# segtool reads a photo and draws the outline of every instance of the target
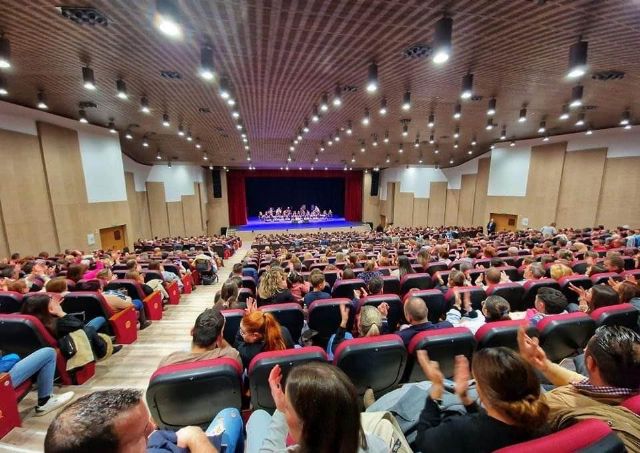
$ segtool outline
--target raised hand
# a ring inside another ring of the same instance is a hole
[[[246,304],[247,308],[244,311],[248,314],[258,310],[257,304],[256,300],[252,297],[248,297],[246,300]]]
[[[281,369],[279,365],[275,365],[270,372],[268,380],[273,400],[274,400],[277,409],[282,413],[285,409],[286,402],[284,392],[281,385],[282,377],[282,373]]]
[[[508,276],[505,271],[502,271],[501,274],[501,282],[509,282],[510,280]]]
[[[471,293],[470,292],[466,292],[464,293],[463,294],[463,311],[467,313],[471,311],[472,309],[471,297]]]
[[[388,303],[384,302],[377,307],[377,308],[381,315],[386,318],[388,315],[389,307]]]
[[[469,405],[472,401],[468,396],[468,391],[470,375],[469,364],[468,359],[463,355],[458,355],[455,357],[454,374],[454,386],[456,394],[465,405]]]
[[[346,328],[348,322],[349,316],[349,309],[347,305],[348,304],[340,304],[339,307],[341,318],[341,327]]]
[[[417,360],[427,379],[432,382],[432,385],[436,385],[443,386],[444,377],[439,367],[439,363],[435,361],[431,361],[426,350],[417,350],[416,353]]]
[[[524,326],[521,326],[518,331],[517,337],[519,349],[519,352],[523,359],[535,368],[541,371],[545,371],[548,365],[548,360],[544,351],[539,345],[539,341],[537,337],[532,338],[527,335]]]

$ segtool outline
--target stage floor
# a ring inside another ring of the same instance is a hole
[[[264,222],[255,217],[250,217],[246,225],[235,227],[236,231],[255,231],[278,230],[295,230],[327,228],[339,228],[361,226],[362,222],[353,222],[347,221],[343,218],[333,218],[326,220],[311,221],[308,223],[295,224],[290,222]]]

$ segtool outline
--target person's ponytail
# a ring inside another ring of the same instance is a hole
[[[264,331],[265,351],[274,351],[287,349],[281,332],[280,325],[273,315],[269,313],[264,313]]]
[[[535,431],[546,422],[549,411],[549,407],[544,400],[542,396],[538,397],[530,394],[521,400],[505,402],[499,402],[494,405],[513,421],[516,425],[529,431]]]

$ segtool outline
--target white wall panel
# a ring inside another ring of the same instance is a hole
[[[515,147],[511,147],[507,145],[503,147],[496,146],[491,155],[489,179],[488,184],[488,196],[526,196],[527,184],[531,154],[531,146],[518,146],[517,143]]]

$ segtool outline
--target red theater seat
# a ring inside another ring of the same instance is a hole
[[[395,294],[400,295],[400,281],[398,277],[392,276],[382,276],[383,282],[383,294]]]
[[[512,311],[523,311],[534,306],[535,298],[539,289],[543,287],[549,287],[560,290],[558,282],[550,278],[542,278],[537,280],[529,280],[523,284],[525,293],[524,294],[520,305],[511,307]]]
[[[18,389],[14,390],[9,373],[0,373],[0,439],[10,432],[13,428],[21,426],[21,420],[18,408],[19,395],[18,394]],[[31,381],[27,381],[23,384],[27,384],[27,388],[31,386]],[[21,388],[26,386],[20,385]]]
[[[249,297],[254,297],[254,295],[250,288],[240,288],[238,292],[238,301],[247,303],[246,302]]]
[[[327,357],[325,352],[321,347],[312,346],[295,349],[290,349],[279,351],[262,352],[253,358],[248,368],[248,373],[250,388],[252,409],[264,409],[271,413],[275,410],[275,404],[272,398],[268,380],[269,374],[275,365],[280,365],[284,383],[288,374],[292,368],[298,365],[314,361],[323,362],[327,362]]]
[[[415,288],[420,290],[429,289],[433,287],[433,282],[429,274],[425,273],[413,273],[411,274],[405,274],[400,281],[400,295],[403,296],[411,289]]]
[[[624,326],[636,331],[638,331],[638,319],[640,312],[631,304],[625,303],[610,306],[602,307],[593,311],[590,315],[595,322],[596,329],[597,328],[604,325],[611,326]]]
[[[273,314],[280,324],[288,329],[294,341],[299,339],[304,323],[304,313],[299,303],[283,303],[281,304],[272,304],[259,307],[262,312]]]
[[[587,314],[579,312],[572,313],[546,316],[538,323],[537,328],[540,333],[540,344],[546,353],[548,358],[553,362],[559,362],[563,359],[582,352],[582,351],[593,334],[595,329],[595,322]]]
[[[454,364],[456,355],[463,355],[467,357],[470,362],[475,348],[475,339],[473,333],[468,329],[464,327],[455,327],[451,328],[437,329],[420,332],[412,338],[408,348],[409,355],[409,359],[405,376],[408,382],[418,382],[427,380],[421,368],[416,359],[416,350],[427,350],[430,360],[437,361],[445,378],[449,378],[453,376]]]
[[[239,329],[241,321],[245,314],[245,311],[241,309],[230,309],[226,310],[220,310],[225,319],[225,324],[224,328],[223,335],[225,339],[230,345],[234,345],[236,336]]]
[[[455,294],[456,292],[460,293],[460,297],[463,298],[465,293],[470,293],[471,300],[471,304],[474,310],[478,310],[482,308],[482,302],[486,299],[487,295],[482,287],[468,286],[463,287],[458,287],[449,289],[445,295],[445,302],[449,308],[453,305],[455,298]]]
[[[591,280],[593,285],[602,284],[607,284],[610,278],[616,281],[622,280],[622,276],[615,272],[607,272],[603,273],[596,274],[591,276]]]
[[[353,291],[366,286],[365,282],[361,279],[355,278],[357,279],[345,279],[337,280],[333,285],[331,294],[332,298],[345,298],[352,299],[354,295]]]
[[[426,267],[425,272],[432,276],[436,273],[435,272],[441,271],[445,271],[449,269],[449,266],[444,262],[435,262],[431,263],[428,263]]]
[[[625,400],[621,405],[626,408],[638,415],[640,415],[640,395],[637,395],[632,397]]]
[[[487,288],[486,292],[487,296],[498,296],[502,297],[509,302],[510,307],[516,307],[521,305],[521,302],[524,295],[525,291],[522,285],[518,283],[510,282],[502,283]]]
[[[626,450],[623,443],[605,422],[594,419],[588,419],[579,422],[569,427],[555,433],[533,440],[509,446],[498,450],[493,453],[514,453],[533,452],[556,453],[572,453],[576,452],[591,453],[624,453]]]
[[[164,366],[155,371],[150,379],[146,394],[147,404],[154,420],[160,429],[170,429],[175,430],[185,426],[192,425],[206,428],[221,409],[233,407],[241,410],[242,386],[242,367],[236,360],[224,358],[189,363]]]
[[[637,279],[636,280],[640,281],[640,269],[633,269],[631,270],[627,270],[623,272],[620,274],[623,279],[631,275],[635,277]]]
[[[420,289],[422,290],[412,291],[406,294],[402,300],[404,305],[410,297],[418,297],[423,300],[426,305],[429,312],[427,316],[430,322],[440,322],[440,319],[447,313],[447,305],[444,299],[444,294],[438,289]]]
[[[333,286],[338,279],[338,271],[324,271],[324,275],[326,284],[328,284],[330,288],[333,287]]]
[[[251,289],[251,290],[255,295],[256,291],[256,283],[252,276],[243,276],[242,279],[242,287]]]
[[[333,298],[331,299],[323,299],[314,301],[309,307],[308,318],[308,322],[309,328],[318,332],[318,344],[325,347],[331,335],[335,333],[341,322],[341,318],[339,305],[346,305],[351,308],[351,300],[346,298]],[[353,325],[354,313],[350,313],[350,319],[346,329],[350,331]]]
[[[487,323],[480,327],[475,335],[478,350],[490,347],[506,347],[518,351],[517,334],[521,325],[527,327],[527,334],[531,337],[538,336],[538,332],[536,328],[529,325],[529,322],[525,320],[505,320]]]
[[[561,290],[566,297],[569,303],[578,303],[578,296],[575,292],[570,289],[570,285],[586,289],[592,288],[592,282],[590,278],[584,275],[576,274],[574,275],[566,276],[559,279],[558,282]]]
[[[585,274],[589,266],[586,260],[580,260],[573,262],[573,263],[571,267],[574,273],[581,274]]]
[[[39,320],[33,316],[18,314],[1,314],[0,319],[0,349],[5,353],[16,353],[21,357],[25,357],[43,347],[53,347],[56,351],[57,357],[56,370],[62,384],[66,385],[77,384],[83,384],[95,374],[95,362],[91,362],[83,367],[71,371],[66,371],[66,360],[62,355],[58,347],[58,342],[49,332]]]
[[[67,294],[63,299],[61,304],[63,309],[66,313],[83,313],[85,322],[100,316],[104,317],[108,322],[111,334],[115,335],[117,343],[124,344],[129,344],[134,342],[137,338],[137,313],[133,306],[116,313],[113,312],[101,294],[96,292],[79,291]]]
[[[406,350],[401,338],[394,334],[359,338],[343,341],[335,351],[333,363],[344,371],[355,385],[359,395],[363,395],[367,388],[371,388],[376,396],[381,395],[395,388],[401,381],[407,361]]]
[[[131,298],[140,300],[142,301],[147,319],[152,320],[158,320],[162,319],[163,309],[161,291],[155,291],[148,296],[145,296],[141,286],[137,281],[124,279],[122,280],[118,279],[108,283],[104,290],[119,289],[125,289]]]
[[[4,291],[0,293],[0,313],[15,313],[20,311],[23,297],[21,293],[10,291]]]
[[[365,297],[359,300],[358,311],[365,305],[371,305],[377,307],[383,303],[387,303],[389,306],[387,321],[389,329],[392,332],[397,330],[404,317],[403,314],[403,304],[399,296],[395,294],[382,294],[378,295],[374,295]]]

